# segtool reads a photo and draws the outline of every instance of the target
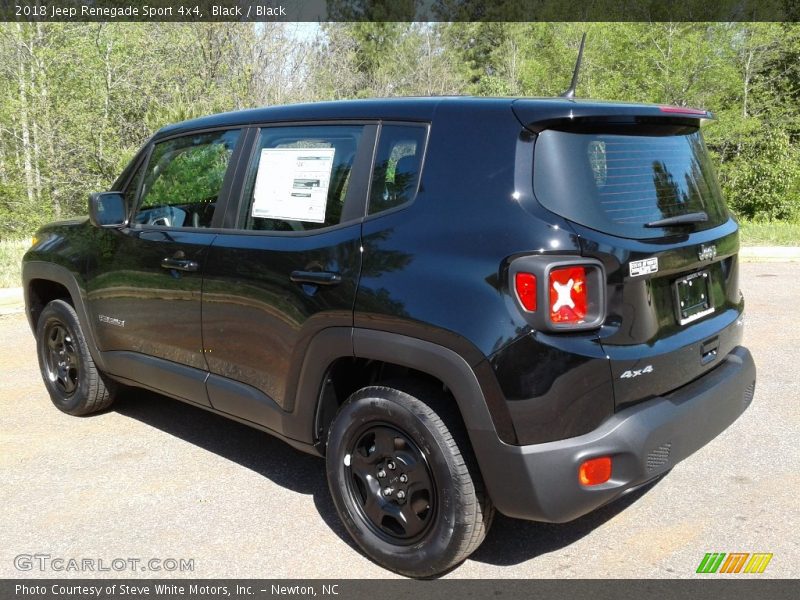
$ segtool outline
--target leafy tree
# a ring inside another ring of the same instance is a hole
[[[797,23],[641,22],[611,23],[491,22],[495,10],[512,11],[520,19],[547,19],[556,3],[545,0],[532,13],[529,1],[456,0],[380,2],[337,0],[328,6],[336,15],[372,18],[377,21],[325,23],[314,38],[298,34],[293,23],[0,23],[0,237],[26,236],[41,222],[86,213],[86,193],[107,188],[146,139],[165,124],[214,112],[290,102],[383,96],[451,94],[553,96],[565,90],[570,80],[582,32],[589,34],[577,97],[699,106],[711,109],[719,119],[704,128],[705,137],[719,168],[722,187],[732,207],[743,217],[763,219],[798,218],[798,147],[800,143],[800,27]],[[408,18],[431,8],[446,14],[487,18],[484,22],[409,23]],[[706,1],[692,0],[684,7],[696,17],[720,10]],[[636,6],[655,19],[664,16],[665,3],[650,1]],[[577,0],[562,0],[578,17],[585,16],[591,5]],[[736,8],[740,3],[726,0],[723,7]]]
[[[769,132],[758,138],[756,143],[743,146],[742,152],[733,159],[723,163],[720,172],[722,186],[730,207],[740,216],[750,219],[763,221],[782,220],[796,220],[800,215],[800,152],[796,146],[790,143],[790,136],[784,131],[778,130]]]

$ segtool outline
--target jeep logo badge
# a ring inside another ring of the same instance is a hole
[[[715,245],[711,244],[712,245],[701,245],[698,251],[698,259],[702,261],[711,260],[715,258],[717,254],[717,250]]]

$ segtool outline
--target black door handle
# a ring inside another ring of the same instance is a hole
[[[174,258],[164,258],[161,262],[161,267],[166,269],[193,272],[198,271],[199,267],[197,262],[190,260]]]
[[[295,283],[319,285],[329,286],[338,284],[343,280],[339,273],[323,271],[293,271],[290,276],[290,280]]]

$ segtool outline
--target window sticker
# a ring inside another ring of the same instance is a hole
[[[596,184],[599,188],[605,186],[607,179],[608,164],[607,164],[606,145],[604,141],[597,140],[593,140],[589,142],[588,150],[589,160]]]
[[[328,190],[331,177],[335,148],[278,148],[276,149],[262,149],[254,191],[254,199],[251,212],[252,217],[324,223],[325,219]]]

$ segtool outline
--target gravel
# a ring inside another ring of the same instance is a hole
[[[0,359],[4,376],[0,382],[0,532],[0,577],[133,577],[376,578],[392,576],[365,558],[352,544],[338,520],[325,482],[323,461],[302,454],[267,435],[171,399],[140,391],[127,392],[110,412],[86,418],[67,417],[51,405],[39,375],[33,338],[22,313],[14,311],[0,315]],[[775,555],[762,577],[796,577],[800,554],[796,525],[800,520],[798,504],[800,449],[798,442],[800,385],[800,319],[794,310],[800,297],[796,265],[772,262],[742,264],[742,287],[748,301],[744,339],[759,367],[759,380],[753,405],[734,425],[651,488],[636,493],[569,524],[545,525],[498,517],[486,541],[471,558],[448,574],[447,578],[692,577],[705,552],[770,552]],[[38,570],[21,571],[14,567],[17,555],[38,553],[65,559],[90,559],[100,572]],[[193,559],[192,571],[142,571],[149,559]],[[110,568],[114,559],[142,560],[133,571]]]

